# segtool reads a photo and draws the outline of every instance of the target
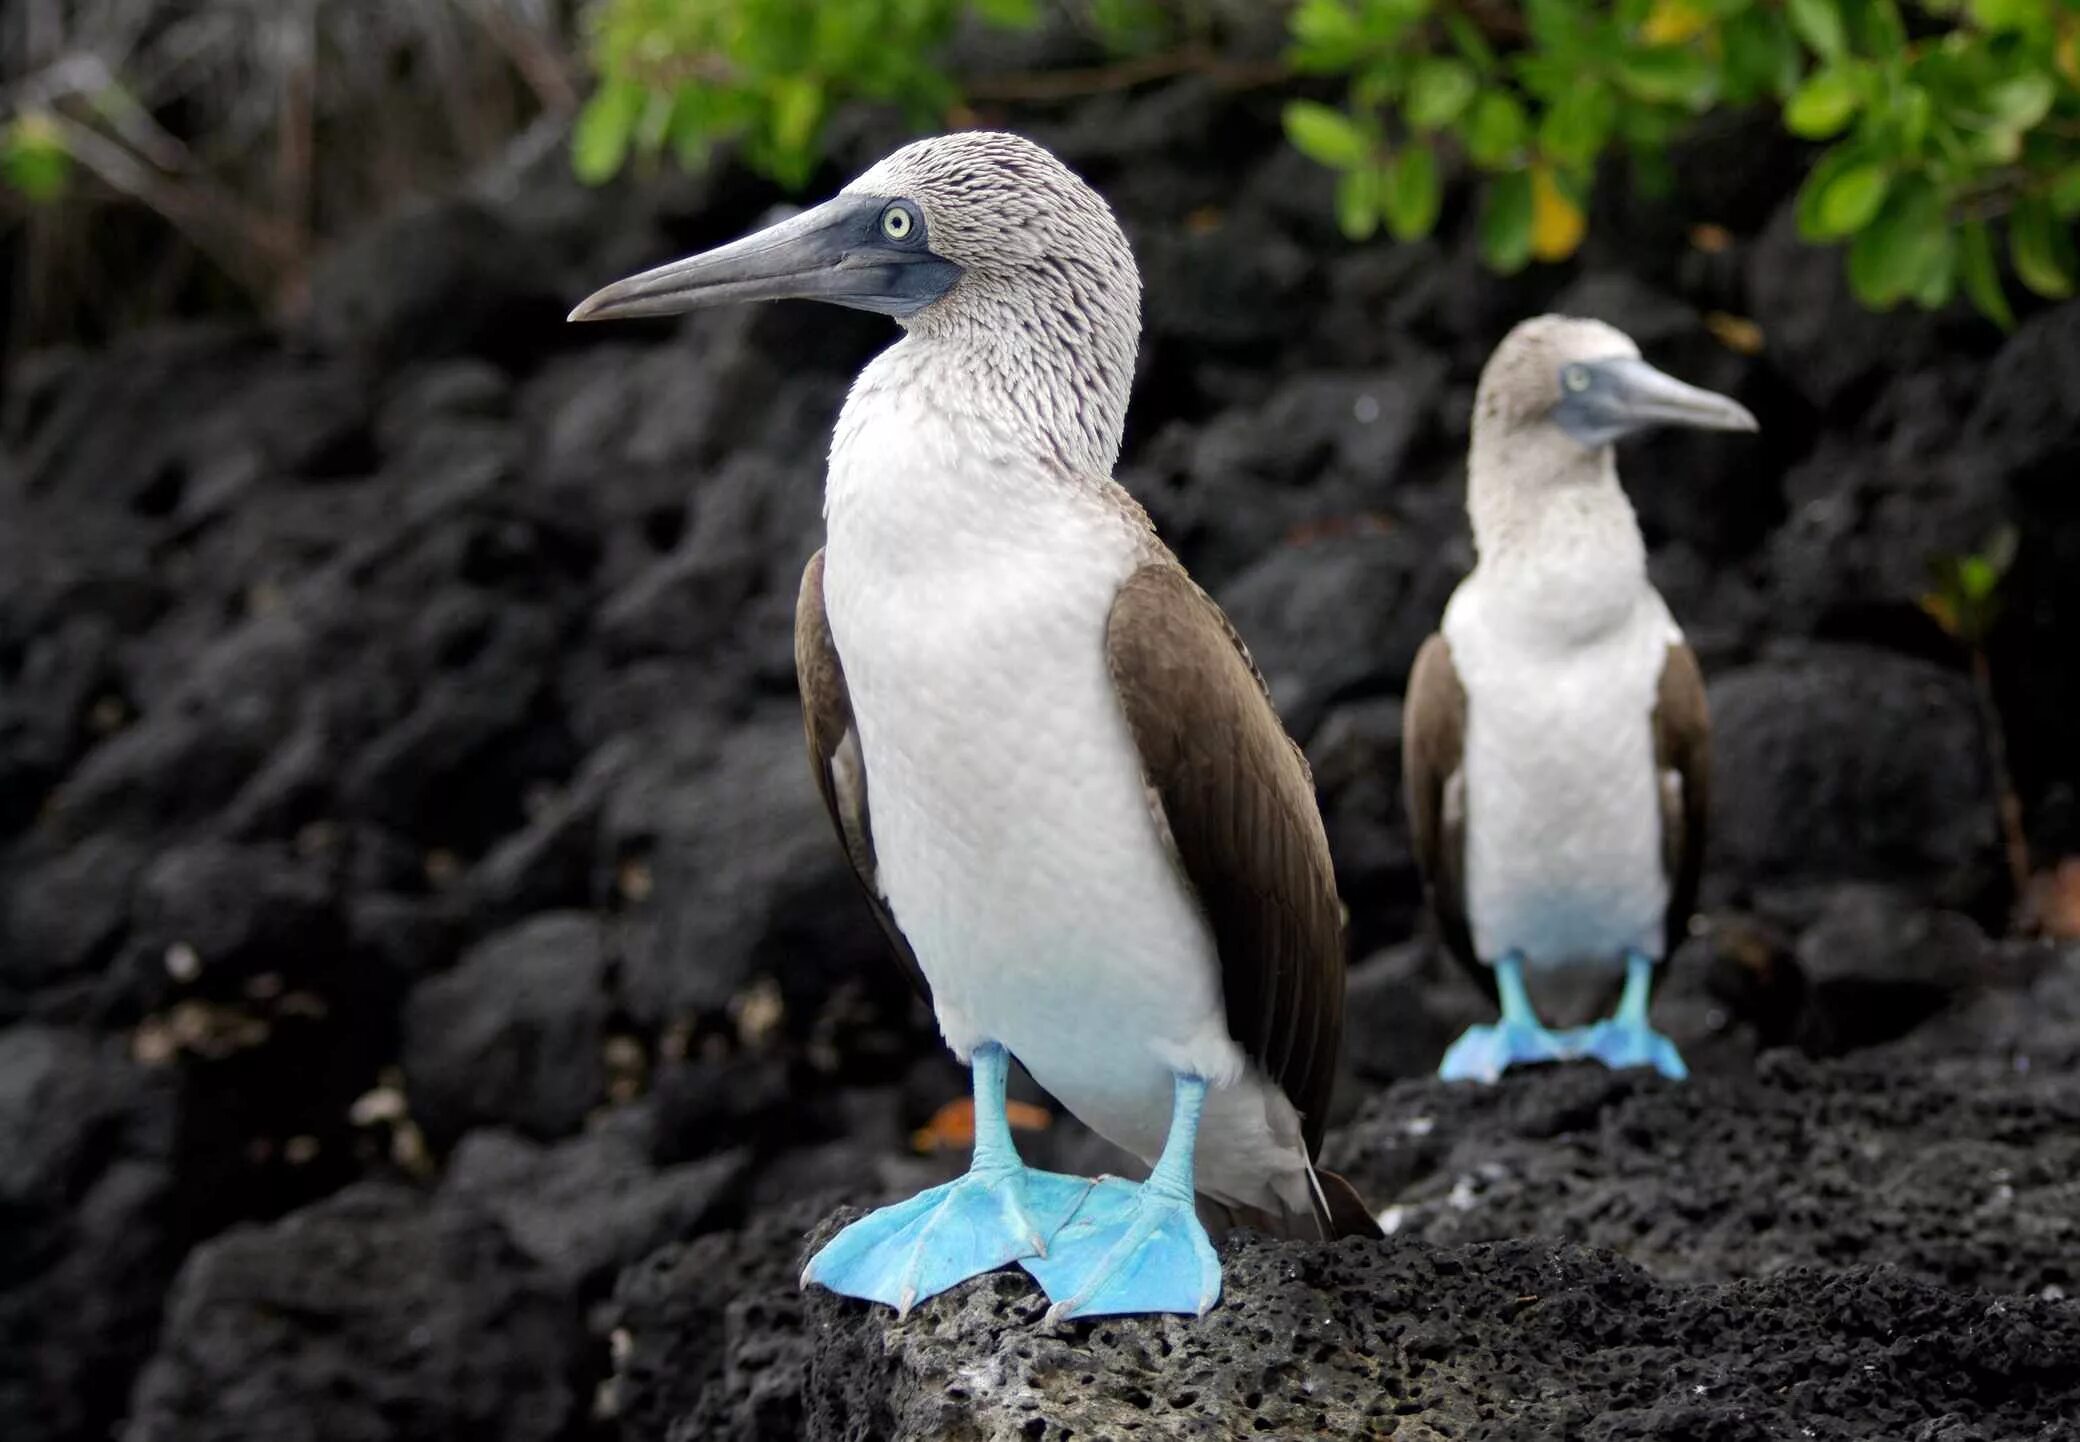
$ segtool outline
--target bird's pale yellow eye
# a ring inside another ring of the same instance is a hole
[[[905,241],[912,233],[915,223],[913,218],[907,210],[899,206],[892,206],[884,212],[881,221],[881,227],[884,233],[890,240]]]
[[[1591,377],[1586,367],[1578,364],[1571,364],[1563,369],[1563,383],[1569,391],[1579,393],[1587,390],[1591,383]]]

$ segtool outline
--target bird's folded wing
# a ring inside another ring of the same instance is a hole
[[[1403,781],[1415,852],[1446,949],[1485,987],[1493,991],[1492,975],[1475,954],[1465,903],[1463,766],[1467,700],[1445,636],[1433,633],[1419,651],[1406,689],[1403,718]]]
[[[1653,723],[1657,772],[1661,777],[1663,859],[1670,895],[1665,918],[1665,955],[1672,953],[1685,937],[1697,900],[1703,868],[1709,795],[1709,722],[1704,682],[1696,657],[1687,645],[1679,641],[1670,645],[1659,681]]]
[[[930,1000],[929,985],[878,884],[865,771],[842,666],[830,633],[823,597],[824,553],[819,549],[805,568],[797,603],[795,651],[807,746],[812,769],[833,824],[857,877],[894,952],[922,996]]]
[[[1282,728],[1260,675],[1220,608],[1167,556],[1140,567],[1122,586],[1111,609],[1107,635],[1108,663],[1119,700],[1138,750],[1153,807],[1218,945],[1227,1025],[1239,1045],[1276,1081],[1300,1113],[1310,1157],[1319,1149],[1335,1068],[1344,992],[1342,920],[1330,856],[1306,762]]]

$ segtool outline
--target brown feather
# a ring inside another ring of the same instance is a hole
[[[912,949],[878,887],[867,794],[867,781],[843,671],[829,628],[823,597],[824,553],[819,548],[805,567],[796,607],[795,654],[807,746],[812,770],[836,831],[857,878],[892,949],[919,992],[929,1002],[930,988]]]
[[[1664,870],[1669,882],[1669,899],[1665,919],[1664,957],[1672,955],[1685,937],[1696,904],[1703,870],[1709,802],[1709,719],[1704,681],[1694,653],[1682,641],[1670,644],[1659,682],[1652,720],[1657,772],[1664,776],[1673,773],[1679,784],[1661,786]]]
[[[1403,767],[1406,804],[1411,820],[1414,849],[1443,942],[1452,955],[1484,991],[1494,995],[1493,973],[1475,954],[1464,895],[1464,847],[1465,815],[1462,772],[1467,700],[1444,635],[1432,634],[1419,651],[1406,691],[1403,724]]]
[[[1280,1087],[1300,1114],[1309,1157],[1319,1150],[1335,1073],[1344,995],[1343,925],[1330,857],[1305,760],[1278,721],[1266,687],[1225,615],[1174,561],[1159,555],[1127,579],[1113,604],[1108,627],[1108,663],[1160,819],[1167,828],[1178,864],[1211,927],[1218,950],[1227,1023],[1237,1043]]]

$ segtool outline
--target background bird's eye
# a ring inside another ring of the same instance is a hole
[[[1587,390],[1591,382],[1591,376],[1586,367],[1578,364],[1572,364],[1563,369],[1563,383],[1568,390],[1577,393]]]
[[[908,239],[913,233],[916,223],[914,218],[908,210],[900,206],[891,206],[882,213],[881,228],[888,238],[898,241]]]

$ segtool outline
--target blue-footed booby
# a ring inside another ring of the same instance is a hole
[[[1139,337],[1140,278],[1124,236],[1104,201],[1046,150],[1014,135],[974,132],[915,142],[874,165],[833,199],[734,243],[608,286],[577,307],[573,320],[661,314],[727,302],[804,296],[894,316],[906,335],[861,371],[838,418],[827,463],[825,548],[809,560],[798,599],[796,651],[810,762],[839,838],[896,953],[931,1001],[945,1042],[972,1070],[977,1138],[965,1176],[855,1221],[809,1260],[802,1279],[899,1309],[979,1273],[1017,1261],[1040,1281],[1060,1317],[1155,1311],[1202,1313],[1218,1299],[1220,1269],[1198,1212],[1319,1237],[1374,1229],[1349,1185],[1315,1167],[1339,1041],[1344,982],[1340,906],[1308,770],[1237,635],[1113,478]],[[1143,1184],[1055,1176],[1023,1166],[1004,1120],[1010,1057],[1096,1132],[1153,1165]]]
[[[1592,1057],[1614,1068],[1646,1064],[1675,1079],[1687,1074],[1675,1045],[1649,1025],[1647,1007],[1654,969],[1681,941],[1694,908],[1703,864],[1708,784],[1708,715],[1699,664],[1646,572],[1644,540],[1617,476],[1613,443],[1638,429],[1666,424],[1752,432],[1755,418],[1734,400],[1681,383],[1647,364],[1630,338],[1598,321],[1544,315],[1516,326],[1486,364],[1476,392],[1468,470],[1468,506],[1478,560],[1415,661],[1406,699],[1403,772],[1418,859],[1448,950],[1499,995],[1501,1021],[1472,1027],[1446,1052],[1440,1076],[1493,1082],[1512,1063]],[[1540,1024],[1523,973],[1576,965],[1623,966],[1625,987],[1615,1015],[1586,1028],[1555,1034]]]

